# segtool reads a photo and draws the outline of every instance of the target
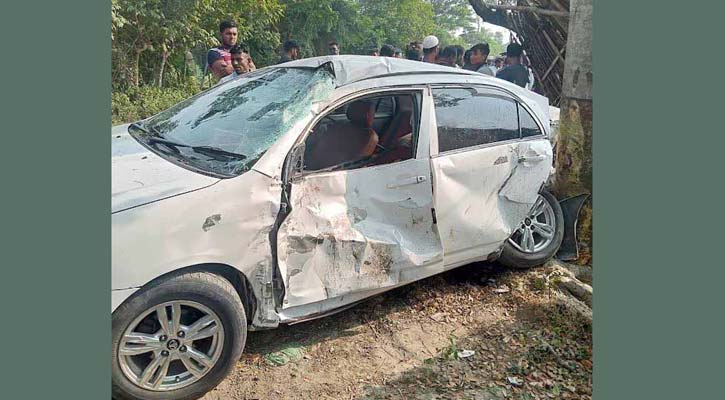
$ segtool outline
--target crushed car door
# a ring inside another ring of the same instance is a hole
[[[444,259],[447,267],[485,258],[489,254],[495,252],[511,234],[528,210],[526,205],[506,200],[499,192],[504,188],[510,187],[509,182],[514,179],[517,185],[529,185],[526,176],[512,174],[517,167],[520,137],[516,102],[511,98],[499,92],[473,87],[441,87],[433,89],[437,135],[431,135],[432,165],[434,175],[435,203],[441,237],[444,249]],[[532,191],[538,191],[538,185]]]
[[[550,174],[553,161],[553,153],[550,141],[544,136],[544,132],[528,110],[521,104],[517,103],[522,138],[517,147],[517,159],[511,176],[499,192],[506,200],[524,205],[525,213],[517,217],[516,223],[521,221],[537,200],[539,190]]]
[[[413,148],[408,159],[381,165],[357,165],[353,168],[342,167],[324,171],[302,172],[290,179],[289,202],[290,209],[277,234],[278,264],[285,287],[283,309],[334,299],[344,304],[343,295],[375,291],[413,281],[442,271],[442,247],[432,213],[433,201],[427,130],[417,128],[418,143],[422,145]],[[420,107],[430,107],[430,99],[416,103],[416,115],[420,116]],[[430,116],[423,116],[422,124],[416,123],[416,127],[425,126]],[[359,109],[359,104],[350,109]]]

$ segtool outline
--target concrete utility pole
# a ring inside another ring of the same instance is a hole
[[[592,193],[592,87],[593,83],[592,60],[592,16],[593,0],[573,0],[570,2],[568,32],[563,79],[562,95],[560,105],[561,112],[556,155],[556,175],[553,189],[559,199],[583,193]],[[583,255],[591,254],[592,233],[592,214],[590,205],[585,205],[580,215],[579,224],[579,240],[582,245]]]

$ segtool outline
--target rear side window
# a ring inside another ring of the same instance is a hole
[[[541,135],[543,134],[541,130],[529,112],[519,104],[519,115],[521,130],[522,137],[527,137]]]
[[[512,100],[496,96],[481,94],[472,89],[454,88],[433,89],[433,93],[438,131],[439,152],[443,152],[508,140],[520,138],[517,110],[517,104]]]

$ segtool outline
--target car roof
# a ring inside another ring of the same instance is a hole
[[[337,56],[324,56],[301,59],[277,65],[277,67],[317,67],[328,62],[333,62],[337,86],[344,86],[362,80],[398,75],[432,74],[450,74],[464,76],[482,75],[476,72],[429,63],[398,58],[357,55],[341,55]]]
[[[329,62],[333,62],[336,85],[340,88],[357,83],[363,84],[367,80],[373,85],[390,79],[384,79],[398,76],[407,78],[402,80],[429,84],[446,83],[478,83],[500,88],[516,95],[520,98],[525,99],[529,105],[534,107],[534,111],[539,117],[545,126],[549,126],[549,99],[539,94],[504,80],[472,71],[423,62],[398,58],[357,55],[340,55],[338,56],[326,56],[306,58],[272,66],[276,68],[315,68]]]
[[[457,81],[469,83],[473,81],[499,87],[534,102],[539,104],[543,110],[548,109],[549,102],[547,98],[510,82],[472,71],[424,62],[397,58],[359,55],[340,55],[336,56],[324,56],[301,59],[273,66],[274,67],[315,68],[329,62],[333,62],[336,83],[339,88],[362,81],[397,76],[407,76],[412,77],[417,75],[421,77],[421,83],[433,83]]]

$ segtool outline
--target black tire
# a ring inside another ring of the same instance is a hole
[[[141,399],[146,400],[188,400],[197,399],[217,386],[231,371],[241,356],[246,341],[247,327],[244,308],[235,289],[230,282],[220,276],[204,272],[190,272],[173,276],[142,289],[116,309],[112,317],[112,395],[114,399],[121,400]],[[186,387],[168,391],[152,391],[140,387],[128,379],[121,369],[118,356],[119,345],[122,335],[131,323],[144,311],[155,305],[178,300],[192,301],[203,305],[213,311],[220,318],[224,331],[223,346],[218,360],[208,373],[195,382]]]
[[[526,253],[521,251],[516,248],[507,240],[505,243],[498,261],[502,264],[509,267],[517,269],[525,269],[541,265],[553,257],[559,249],[563,239],[564,233],[564,219],[562,210],[556,198],[547,191],[543,190],[539,193],[553,209],[556,224],[554,238],[546,247],[535,253]]]

